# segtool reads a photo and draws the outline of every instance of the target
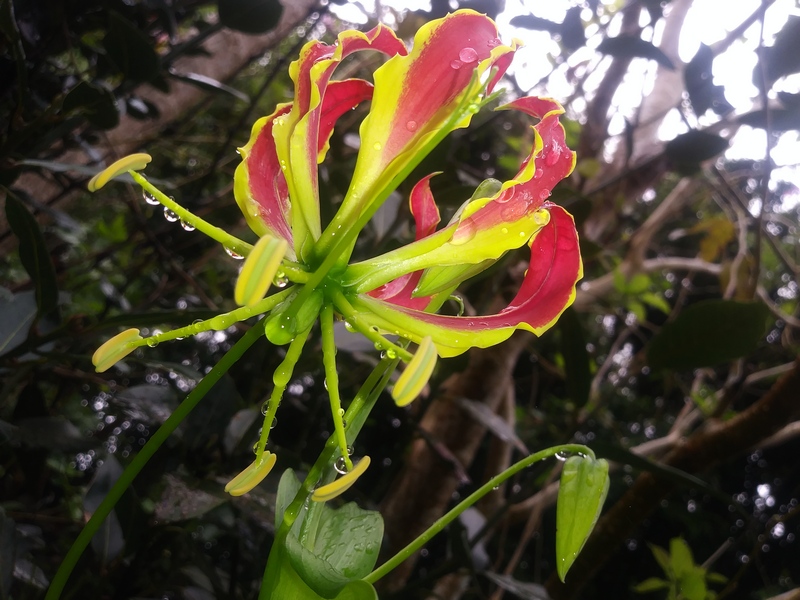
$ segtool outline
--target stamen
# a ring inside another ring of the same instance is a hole
[[[137,153],[122,158],[116,161],[90,179],[87,185],[89,191],[94,192],[100,189],[112,179],[125,173],[144,169],[152,159],[151,155],[144,153]]]
[[[227,484],[224,489],[228,493],[233,496],[240,496],[250,491],[260,483],[265,478],[275,465],[277,458],[275,454],[267,451],[259,458],[258,458]]]
[[[143,339],[140,335],[139,329],[133,328],[121,332],[104,343],[96,350],[92,357],[92,362],[95,366],[97,372],[104,372],[135,349]]]
[[[370,463],[370,456],[364,456],[355,466],[344,475],[336,480],[315,490],[312,496],[312,500],[316,502],[325,502],[337,497],[349,489],[366,470]]]
[[[339,392],[339,383],[335,357],[336,353],[333,324],[333,306],[328,304],[323,307],[320,316],[320,325],[322,337],[323,362],[325,373],[326,388],[328,392],[336,437],[339,448],[347,470],[353,469],[348,450],[343,418],[344,411],[342,410]]]
[[[428,382],[433,372],[438,356],[435,346],[430,335],[422,339],[414,356],[395,384],[392,392],[392,396],[398,406],[406,406],[416,398]]]
[[[244,263],[235,287],[234,298],[237,304],[245,306],[253,306],[263,299],[273,281],[288,247],[286,240],[273,237],[265,234],[254,246]]]

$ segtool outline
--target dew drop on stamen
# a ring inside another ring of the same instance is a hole
[[[397,352],[393,349],[388,349],[386,352],[387,358],[394,360],[397,356]]]
[[[346,461],[344,457],[340,457],[336,459],[334,465],[334,469],[341,475],[345,475],[348,471],[347,465]]]
[[[146,341],[147,345],[152,348],[156,347],[159,343],[157,339],[152,338],[148,338]]]
[[[196,230],[195,226],[188,222],[184,220],[181,220],[180,223],[182,228],[186,231],[190,232]]]
[[[355,327],[350,323],[348,321],[344,321],[344,326],[347,331],[353,333],[356,331]]]
[[[241,260],[245,257],[241,255],[240,255],[230,248],[226,246],[225,249],[226,253],[231,257],[237,260]]]
[[[270,430],[274,429],[277,425],[277,417],[273,417],[272,421],[270,425]]]
[[[166,207],[164,207],[163,214],[164,214],[164,218],[169,222],[174,222],[178,221],[179,217],[178,216],[175,212],[170,209]]]
[[[150,205],[156,205],[160,204],[158,200],[153,195],[146,191],[143,192],[143,197],[146,203]]]
[[[459,58],[462,62],[467,64],[475,61],[478,59],[478,55],[474,48],[470,47],[464,47],[459,53]]]
[[[261,404],[261,415],[266,416],[269,406],[268,400]]]

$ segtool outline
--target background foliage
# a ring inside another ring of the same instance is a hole
[[[796,137],[799,126],[800,19],[787,2],[764,1],[722,41],[701,48],[687,65],[678,58],[677,42],[693,0],[609,2],[567,0],[561,21],[532,14],[511,19],[522,37],[544,31],[552,37],[552,72],[530,91],[555,94],[567,106],[569,144],[580,153],[576,172],[553,197],[574,213],[581,229],[586,275],[573,308],[542,339],[519,335],[495,349],[441,362],[426,399],[403,411],[385,398],[358,442],[375,463],[350,494],[363,506],[383,509],[389,549],[399,546],[520,453],[571,440],[588,444],[615,463],[606,513],[563,587],[553,578],[554,488],[559,464],[534,468],[494,494],[383,583],[382,597],[498,598],[505,593],[523,598],[706,597],[770,598],[797,588],[800,480],[797,463],[800,372],[798,365],[798,193],[795,169],[777,171],[762,150],[736,160],[724,154],[735,134],[757,129],[769,148]],[[0,173],[6,220],[0,223],[0,598],[39,598],[78,531],[131,456],[241,333],[237,327],[147,349],[100,377],[89,361],[94,348],[124,325],[150,329],[185,324],[230,308],[238,263],[212,242],[167,220],[127,185],[115,185],[92,197],[80,189],[102,160],[142,147],[155,157],[147,172],[194,212],[251,240],[230,193],[237,146],[246,142],[251,122],[291,95],[287,64],[310,35],[332,39],[359,6],[296,5],[293,14],[273,2],[17,2],[1,1]],[[308,468],[330,432],[321,364],[314,352],[302,358],[271,437],[281,459],[274,475],[247,497],[230,498],[221,487],[250,460],[260,409],[283,351],[261,340],[213,390],[128,492],[77,569],[68,592],[84,598],[251,598],[256,596],[271,538],[279,470]],[[530,142],[529,124],[511,113],[477,114],[471,128],[451,137],[422,164],[406,185],[435,170],[445,173],[432,181],[445,221],[484,177],[512,177]],[[359,110],[334,137],[321,184],[323,218],[329,218],[347,186],[356,156]],[[735,106],[712,73],[715,60],[744,38],[759,40],[755,70],[741,69],[742,83],[757,85],[749,102]],[[486,312],[516,287],[526,256],[506,258],[463,292],[467,311]],[[380,211],[359,251],[366,255],[397,245],[411,234],[403,187]],[[341,374],[343,397],[351,396],[376,362],[375,349],[342,329],[339,345],[352,358]],[[435,0],[429,10],[359,12],[371,24],[382,18],[409,38],[420,24],[453,8]],[[337,75],[370,74],[378,58],[358,56]],[[208,74],[235,55],[244,48],[223,81]],[[496,15],[503,7],[486,1],[460,4]],[[509,93],[524,93],[522,70],[508,80]],[[776,36],[763,36],[764,15],[780,25]]]

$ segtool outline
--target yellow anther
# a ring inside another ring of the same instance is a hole
[[[104,372],[135,349],[142,338],[139,333],[139,329],[132,328],[124,331],[113,337],[100,346],[92,356],[92,360],[97,372]]]
[[[438,356],[435,346],[430,335],[422,339],[414,356],[396,382],[392,391],[392,396],[398,406],[405,406],[412,402],[420,393],[428,382],[433,372]]]
[[[228,483],[224,488],[226,492],[233,496],[240,496],[250,491],[254,488],[265,478],[275,465],[277,459],[276,455],[266,450],[259,460],[258,458]]]
[[[265,296],[276,275],[288,248],[288,244],[285,239],[265,235],[259,239],[245,260],[235,287],[234,298],[237,304],[244,306],[251,306],[261,301]]]
[[[138,171],[144,169],[152,159],[151,155],[144,153],[137,153],[122,158],[116,161],[92,178],[87,185],[88,190],[92,192],[97,191],[112,179],[129,171]]]
[[[355,482],[367,469],[370,463],[370,456],[364,456],[351,470],[336,480],[315,490],[312,496],[312,500],[318,502],[325,502],[337,497],[350,488]]]

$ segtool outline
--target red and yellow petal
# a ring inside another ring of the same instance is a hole
[[[417,342],[426,336],[431,336],[441,357],[456,356],[473,347],[488,347],[504,341],[517,329],[524,329],[540,335],[554,324],[563,311],[574,301],[576,284],[583,274],[577,232],[571,215],[558,205],[547,205],[552,219],[531,241],[531,262],[519,292],[506,309],[497,314],[478,317],[457,317],[433,314],[392,305],[364,294],[357,295],[350,302],[359,312],[359,318],[368,325],[407,337]]]
[[[470,86],[474,74],[482,75],[493,67],[498,67],[498,72],[492,80],[492,84],[503,74],[517,45],[505,46],[500,42],[496,25],[491,19],[472,10],[460,10],[443,18],[426,24],[417,32],[411,53],[406,56],[394,56],[374,73],[375,89],[371,110],[360,127],[361,147],[351,187],[341,209],[345,215],[361,214],[405,167],[448,122],[462,103],[466,94],[479,94],[481,87]],[[472,115],[468,112],[453,128],[467,126]]]
[[[292,224],[296,252],[300,256],[309,251],[302,249],[321,236],[319,207],[317,161],[320,151],[324,101],[329,89],[329,82],[334,70],[343,59],[355,52],[362,50],[377,50],[389,55],[407,53],[405,46],[388,27],[380,25],[369,32],[347,31],[340,34],[336,45],[329,45],[316,40],[306,44],[300,52],[300,58],[290,65],[290,75],[295,84],[295,97],[291,112],[283,118],[277,121],[273,130],[278,157],[287,166],[287,182],[292,204]]]

